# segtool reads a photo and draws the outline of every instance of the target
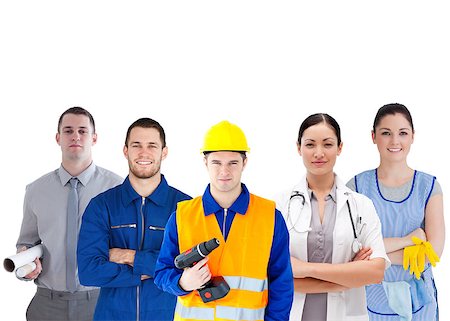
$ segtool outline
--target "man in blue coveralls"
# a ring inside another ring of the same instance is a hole
[[[148,118],[140,118],[128,128],[123,152],[129,163],[129,174],[124,183],[97,196],[89,204],[84,214],[78,242],[78,256],[79,276],[81,284],[101,287],[100,293],[93,320],[173,320],[176,299],[174,295],[159,290],[154,283],[155,264],[160,250],[167,220],[179,201],[190,199],[188,195],[170,186],[160,171],[161,163],[166,157],[168,152],[164,130],[158,122]]]

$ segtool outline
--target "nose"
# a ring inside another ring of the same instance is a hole
[[[319,159],[324,157],[324,153],[322,149],[321,148],[317,148],[314,155],[315,158]]]
[[[229,166],[224,165],[220,167],[220,174],[223,176],[227,176],[230,172],[230,171],[228,167]]]
[[[399,135],[394,134],[392,135],[391,136],[391,141],[393,144],[397,144],[399,141],[399,137],[400,139]]]

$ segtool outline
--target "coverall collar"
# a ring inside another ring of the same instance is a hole
[[[245,184],[241,183],[242,190],[239,196],[232,205],[227,209],[242,215],[246,214],[249,204],[250,198],[250,194]],[[213,197],[210,191],[210,185],[209,183],[202,197],[203,208],[205,216],[215,213],[222,210],[222,208],[216,201]]]
[[[148,200],[159,206],[165,206],[168,201],[169,186],[164,176],[161,173],[161,181],[155,190],[148,196],[145,198]],[[138,199],[143,199],[134,189],[131,184],[128,175],[123,183],[122,202],[126,206],[134,201]]]

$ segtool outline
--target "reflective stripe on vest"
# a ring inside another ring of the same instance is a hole
[[[177,320],[177,313],[181,318],[185,319],[206,320],[214,320],[214,308],[210,308],[190,307],[186,307],[181,304],[178,302],[176,306],[175,313],[175,320]]]
[[[263,320],[264,318],[265,308],[256,309],[240,308],[217,306],[216,309],[216,317],[219,318],[233,320]]]
[[[244,308],[240,308],[221,306],[216,306],[216,318],[231,320],[247,320],[251,321],[262,320],[264,319],[265,308],[255,309]],[[179,301],[176,306],[175,315],[175,321],[179,317],[183,319],[208,320],[214,320],[214,309],[210,308],[188,307],[183,306]]]
[[[237,289],[257,292],[261,292],[265,290],[268,290],[268,281],[267,279],[263,280],[252,278],[247,277],[231,276],[224,276],[224,278],[227,282],[231,289]]]

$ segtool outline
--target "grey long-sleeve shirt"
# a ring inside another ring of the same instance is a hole
[[[42,272],[35,281],[38,286],[58,291],[66,291],[66,235],[67,213],[67,204],[70,187],[69,181],[72,176],[61,166],[61,167],[41,177],[27,186],[24,200],[23,219],[20,233],[17,243],[17,248],[23,246],[30,247],[42,242],[44,249],[42,264]],[[77,187],[79,198],[79,227],[81,223],[81,217],[91,198],[108,189],[122,183],[123,179],[114,173],[92,163],[88,168],[77,177],[80,182]],[[82,286],[78,284],[77,291],[88,290],[92,288]]]

